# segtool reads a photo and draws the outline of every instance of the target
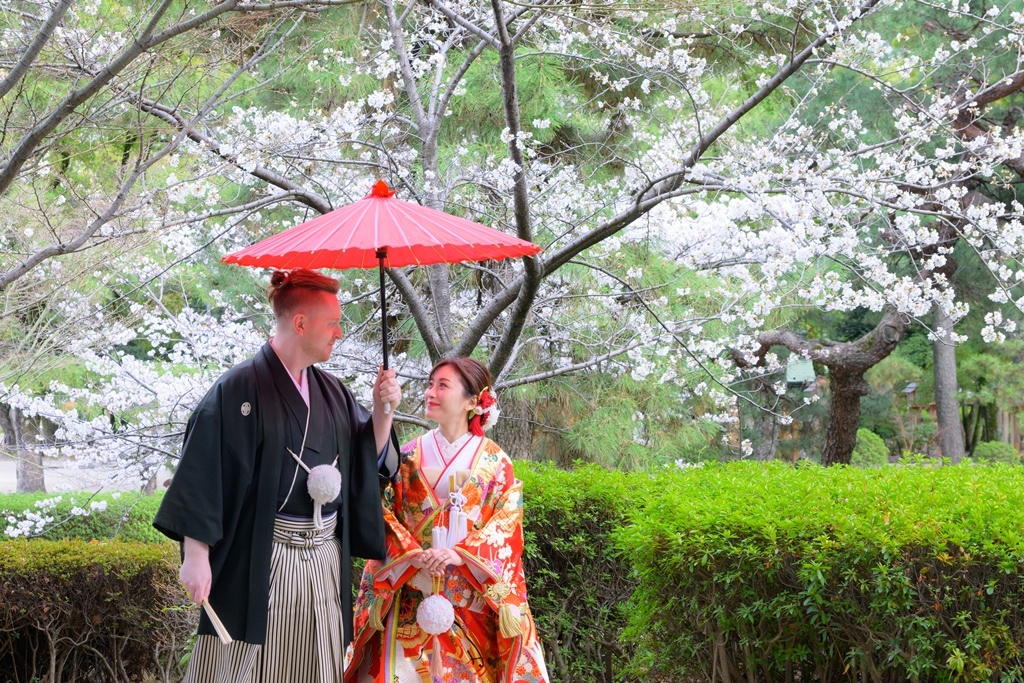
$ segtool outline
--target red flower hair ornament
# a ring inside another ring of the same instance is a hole
[[[490,387],[485,387],[478,396],[478,403],[473,409],[473,414],[469,422],[469,429],[471,433],[477,436],[484,436],[484,433],[492,428],[500,415],[500,411],[497,405],[497,400],[493,392]]]

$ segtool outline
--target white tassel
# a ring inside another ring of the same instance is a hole
[[[439,635],[450,631],[454,623],[455,618],[453,605],[443,594],[443,579],[433,576],[432,581],[434,590],[432,595],[424,599],[418,607],[416,620],[419,627],[426,633],[431,635],[430,673],[433,681],[440,681],[443,675],[443,666]]]

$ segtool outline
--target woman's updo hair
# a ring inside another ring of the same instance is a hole
[[[278,270],[273,273],[267,291],[268,299],[272,306],[276,317],[280,319],[294,313],[312,300],[316,292],[321,291],[336,295],[339,290],[339,284],[337,280],[308,269],[301,268],[289,271]]]
[[[428,375],[432,379],[437,371],[443,367],[448,366],[452,367],[460,377],[463,385],[466,397],[478,397],[483,390],[491,386],[492,382],[490,372],[484,365],[472,358],[460,357],[443,359],[435,364]]]

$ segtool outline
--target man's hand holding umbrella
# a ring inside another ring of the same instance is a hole
[[[373,401],[373,419],[375,435],[378,443],[387,441],[389,436],[393,417],[393,410],[399,405],[402,395],[400,382],[397,380],[395,369],[386,369],[381,365],[372,391]]]

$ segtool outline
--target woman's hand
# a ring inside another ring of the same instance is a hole
[[[412,565],[418,568],[424,568],[433,576],[443,576],[448,566],[461,566],[465,564],[464,560],[453,548],[433,548],[421,552],[414,556],[410,561]]]

